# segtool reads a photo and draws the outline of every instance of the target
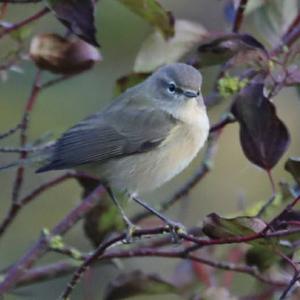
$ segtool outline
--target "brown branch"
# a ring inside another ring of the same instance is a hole
[[[211,240],[200,238],[195,237],[188,234],[182,233],[178,233],[179,237],[186,241],[192,242],[201,247],[208,246],[241,243],[245,243],[256,240],[263,239],[267,239],[277,237],[281,237],[292,234],[300,232],[299,228],[295,229],[285,230],[280,231],[267,233],[263,231],[253,234],[246,236],[237,236]],[[61,299],[68,299],[68,298],[84,273],[90,266],[102,257],[107,249],[117,245],[126,238],[126,234],[122,234],[102,243],[82,264],[77,270],[74,274],[71,280],[68,284],[65,290],[61,296]],[[167,227],[158,227],[151,229],[143,229],[137,230],[133,233],[133,237],[139,237],[151,235],[155,235],[170,232],[170,229]],[[174,252],[167,252],[166,257],[173,257]],[[151,254],[157,253],[157,251],[150,247]],[[135,257],[135,252],[129,252],[131,253],[129,257]],[[180,258],[186,258],[186,252],[184,252],[185,256]],[[199,247],[193,248],[192,247],[193,251]],[[260,273],[256,273],[257,276]]]
[[[276,189],[274,179],[271,170],[266,170],[271,187],[271,192],[272,192],[271,196],[266,203],[263,204],[263,205],[258,212],[256,216],[259,217],[263,216],[264,214],[267,210],[273,203],[276,197]]]
[[[235,122],[237,122],[232,114],[226,114],[224,118],[220,121],[217,123],[212,125],[210,129],[210,134],[212,134],[214,132],[222,130],[226,125],[231,124]]]
[[[287,30],[285,35],[287,35],[291,33],[295,27],[299,25],[300,23],[300,14],[298,14],[291,23]]]
[[[40,79],[41,71],[37,69],[34,81],[32,87],[30,95],[26,103],[21,123],[20,134],[20,147],[24,147],[27,141],[27,130],[29,123],[29,117],[35,103],[40,90]],[[13,185],[12,200],[13,206],[17,203],[21,186],[22,186],[24,173],[24,168],[21,164],[17,170],[15,180]],[[20,156],[20,160],[24,160],[27,156],[27,152],[23,151]]]
[[[8,0],[1,0],[3,1],[1,6],[0,9],[0,19],[3,19],[5,16],[7,12],[8,5],[8,1],[7,3]]]
[[[78,268],[78,264],[77,262],[68,260],[69,261],[62,261],[40,267],[36,267],[29,270],[23,275],[17,283],[16,287],[28,285],[48,280],[55,279],[58,277],[67,275],[73,272]]]
[[[280,54],[284,51],[285,47],[291,47],[300,37],[300,22],[297,21],[297,26],[293,27],[293,28],[290,26],[286,33],[282,36],[280,45],[276,46],[273,50],[270,51],[270,57],[272,57]]]
[[[26,272],[27,268],[28,269],[47,251],[48,247],[47,237],[43,234],[36,243],[18,260],[8,271],[0,283],[0,295],[2,295],[6,292],[13,288]],[[50,233],[50,236],[61,235],[65,233],[71,228],[87,213],[95,207],[98,203],[100,198],[105,191],[103,187],[99,186],[87,197],[82,201],[63,218],[53,229]]]
[[[219,269],[247,274],[266,284],[282,288],[287,286],[287,282],[273,280],[264,276],[254,267],[226,262],[218,262],[214,260],[209,260],[189,253],[193,251],[192,247],[191,247],[173,251],[173,250],[168,251],[159,249],[147,248],[142,247],[142,248],[123,250],[112,250],[101,256],[96,262],[117,258],[123,259],[135,257],[161,257],[192,260]],[[56,263],[47,265],[42,267],[37,267],[27,271],[17,284],[21,286],[30,284],[69,274],[76,269],[76,263],[69,261],[62,261]]]
[[[18,124],[14,127],[10,129],[5,132],[0,134],[0,140],[8,137],[18,131],[21,127],[21,123]]]
[[[46,82],[41,85],[41,89],[43,90],[53,86],[64,81],[74,77],[75,76],[79,74],[71,75],[63,75],[56,78],[50,80]]]
[[[292,279],[281,295],[279,299],[280,300],[282,300],[287,299],[288,295],[289,295],[293,288],[295,288],[295,285],[300,278],[299,279],[300,272],[298,271],[293,277]]]
[[[17,284],[17,286],[22,285],[26,285],[37,282],[53,278],[57,273],[57,276],[68,274],[75,271],[78,267],[78,262],[69,261],[67,262],[63,261],[41,267],[33,268],[27,271]],[[150,248],[154,249],[160,247],[166,246],[172,244],[172,236],[164,236],[162,237],[157,237],[154,239],[145,239],[142,247]],[[74,252],[66,247],[61,250],[55,250],[59,253],[65,255],[74,259]],[[202,230],[198,227],[194,227],[189,230],[188,233],[197,236],[202,234]],[[110,256],[116,252],[109,252],[100,258],[102,259],[106,258],[109,259],[114,257]],[[190,251],[194,251],[200,248],[198,246],[189,247]],[[79,252],[83,259],[87,259],[88,255]],[[131,252],[132,250],[126,250]],[[47,269],[49,266],[49,272]],[[137,246],[140,248],[142,246]]]
[[[4,37],[4,36],[25,26],[37,20],[45,15],[49,12],[50,12],[49,8],[47,8],[45,7],[33,15],[21,21],[10,26],[6,27],[0,31],[0,39]]]
[[[247,4],[248,0],[240,0],[239,5],[236,12],[232,30],[233,32],[238,33],[239,30],[242,24],[244,18],[244,14]]]
[[[268,223],[268,227],[271,228],[276,222],[276,221],[280,220],[283,216],[294,208],[294,206],[296,206],[300,200],[300,195],[298,195],[298,196],[294,198],[292,202],[286,206],[284,210],[283,210],[275,217]]]

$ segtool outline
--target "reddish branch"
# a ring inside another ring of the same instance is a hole
[[[246,8],[248,0],[240,0],[239,5],[236,12],[234,22],[233,21],[233,26],[232,31],[236,33],[238,32],[242,24],[244,17],[244,12]]]
[[[7,11],[8,4],[7,0],[4,0],[4,1],[1,6],[0,9],[0,19],[2,19],[5,15]]]
[[[45,15],[50,11],[48,8],[44,8],[42,9],[33,15],[21,21],[10,26],[6,27],[0,31],[0,39],[6,35],[11,33],[39,19]]]
[[[172,250],[168,251],[159,249],[147,248],[141,248],[126,250],[115,250],[109,251],[101,256],[96,262],[116,258],[121,258],[123,259],[135,257],[162,257],[192,260],[219,269],[247,274],[264,283],[281,288],[287,286],[287,282],[273,280],[264,276],[254,267],[226,262],[220,262],[213,260],[205,259],[197,255],[190,254],[190,248],[192,247],[174,251]],[[74,271],[77,267],[77,263],[69,261],[62,261],[56,263],[47,265],[42,267],[37,267],[27,271],[18,283],[18,286],[26,285],[66,275]]]
[[[41,282],[47,280],[56,279],[61,276],[67,275],[75,271],[78,267],[78,263],[74,261],[75,262],[71,262],[69,259],[68,261],[64,261],[58,262],[44,266],[40,267],[36,267],[29,270],[24,274],[16,284],[19,288],[19,286],[29,285],[35,283]]]
[[[14,127],[10,129],[5,132],[0,134],[0,140],[5,138],[13,134],[18,131],[21,127],[21,124],[20,123],[18,124]]]
[[[201,247],[217,245],[232,244],[238,243],[239,244],[261,239],[266,239],[278,237],[282,237],[300,232],[299,228],[295,229],[283,230],[275,232],[265,233],[264,231],[246,236],[239,236],[210,240],[202,238],[198,238],[188,234],[182,233],[178,233],[179,237],[186,241],[192,242]],[[83,263],[74,274],[71,280],[67,286],[61,297],[63,299],[68,299],[74,288],[77,284],[84,272],[93,264],[102,257],[106,257],[104,254],[107,249],[117,245],[125,239],[126,234],[122,234],[110,239],[99,246]],[[147,248],[147,256],[160,256],[159,253],[164,253],[163,257],[190,258],[189,251],[176,252],[176,250],[161,252],[152,248]],[[133,233],[133,237],[138,237],[162,234],[169,231],[169,229],[165,227],[159,227],[151,229],[144,229],[138,230]],[[131,251],[128,257],[143,256],[143,249],[136,249],[137,252]],[[235,271],[247,273],[254,276],[253,270],[252,268],[247,269],[243,268],[240,269],[236,268]],[[216,263],[210,260],[212,266],[221,268],[222,263]],[[197,257],[198,261],[208,264],[208,260]],[[263,277],[257,270],[255,276],[261,276],[261,281]],[[234,270],[232,269],[226,268],[226,270]],[[272,281],[268,282],[267,279],[265,282],[271,283]],[[196,248],[192,248],[194,252]],[[283,282],[281,286],[285,285]],[[140,255],[134,255],[138,253]]]
[[[42,235],[36,243],[29,249],[25,255],[21,258],[8,270],[0,284],[0,295],[1,295],[13,288],[31,266],[47,251],[48,247],[48,237]],[[63,235],[91,210],[99,203],[99,200],[105,191],[103,187],[99,186],[87,197],[82,201],[63,218],[53,229],[50,233],[50,236]]]
[[[41,71],[37,70],[31,91],[30,95],[26,103],[21,123],[20,124],[20,147],[24,147],[27,141],[27,131],[29,123],[29,118],[38,95],[40,91],[40,79]],[[21,164],[17,170],[15,180],[13,185],[12,200],[12,206],[17,205],[20,189],[22,185],[23,181],[24,172],[24,168]],[[27,152],[25,151],[20,153],[20,160],[25,160],[27,156]]]

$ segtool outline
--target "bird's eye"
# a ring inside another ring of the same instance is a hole
[[[168,92],[172,94],[174,94],[176,90],[176,86],[172,81],[170,84],[169,82],[168,88]]]

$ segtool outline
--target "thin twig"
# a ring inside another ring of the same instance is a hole
[[[226,125],[231,124],[235,122],[237,122],[236,121],[233,115],[227,113],[224,118],[223,118],[217,123],[211,126],[210,130],[210,134],[211,133],[222,130]]]
[[[246,236],[240,236],[224,238],[222,239],[210,240],[199,238],[194,237],[188,234],[182,233],[178,233],[178,236],[186,241],[194,242],[196,244],[202,247],[207,246],[220,245],[238,243],[242,243],[249,242],[254,240],[272,238],[276,237],[280,237],[294,233],[299,233],[300,229],[281,230],[281,231],[267,233],[261,232]],[[122,234],[112,238],[104,242],[96,249],[94,253],[90,255],[78,269],[74,274],[61,296],[61,299],[68,299],[72,292],[82,276],[89,267],[101,257],[102,257],[107,249],[117,245],[126,238],[126,234]],[[145,235],[154,235],[161,234],[166,232],[170,232],[170,228],[166,227],[159,227],[151,229],[138,229],[133,233],[133,237],[141,237]],[[168,255],[165,253],[164,257],[171,257],[175,256],[178,257],[178,253],[174,252],[168,252]],[[133,251],[129,257],[134,257]],[[151,249],[151,253],[153,254],[155,250]],[[184,251],[185,256],[180,258],[185,258],[186,254]],[[257,276],[260,273],[256,273]]]
[[[37,20],[45,15],[49,12],[50,12],[49,8],[45,7],[33,15],[19,22],[5,28],[0,31],[0,39],[4,37],[4,36],[25,26]]]
[[[272,228],[273,224],[275,224],[277,220],[279,220],[287,213],[293,209],[293,207],[297,205],[300,200],[300,195],[298,195],[298,196],[294,198],[290,204],[286,206],[284,210],[283,210],[268,223],[268,227],[271,228]]]
[[[40,146],[28,147],[0,147],[0,153],[18,153],[20,154],[24,152],[31,153],[37,152],[43,150],[44,150],[53,146],[53,142],[52,141],[50,142]]]
[[[248,0],[240,0],[239,5],[236,11],[235,18],[233,24],[232,32],[238,33],[239,30],[242,24],[244,18],[244,14],[247,4]]]
[[[40,91],[40,85],[39,87],[40,81],[41,71],[37,69],[36,73],[32,87],[30,95],[26,103],[21,123],[20,134],[20,147],[24,147],[27,141],[27,129],[29,124],[29,120],[30,114],[36,101],[38,95]],[[22,187],[24,172],[24,166],[20,165],[17,170],[14,183],[13,182],[12,201],[13,203],[17,203],[20,191],[21,185]],[[21,152],[20,156],[20,160],[24,160],[27,156],[27,152]]]
[[[173,252],[159,249],[147,248],[142,248],[123,250],[115,250],[109,251],[100,257],[96,262],[117,258],[123,259],[135,257],[158,257],[179,258],[191,260],[219,269],[247,274],[266,284],[278,287],[286,287],[287,283],[283,281],[279,281],[273,280],[264,276],[254,267],[225,262],[219,262],[200,257],[192,254],[190,254],[191,247]],[[17,286],[21,286],[30,284],[69,274],[76,269],[76,262],[68,261],[61,261],[56,263],[47,265],[42,267],[37,267],[27,271],[17,284]]]
[[[17,283],[16,287],[27,285],[53,279],[57,279],[58,277],[63,276],[70,274],[75,271],[78,267],[78,262],[74,261],[66,260],[68,261],[62,261],[47,265],[46,266],[36,267],[29,270],[23,275]]]
[[[271,196],[268,200],[261,208],[257,214],[257,217],[261,217],[266,211],[273,203],[276,197],[276,189],[275,184],[271,170],[267,170],[267,174],[270,182],[271,188],[271,192],[272,192]]]
[[[295,285],[300,278],[299,277],[300,272],[298,270],[297,274],[294,275],[292,279],[288,285],[282,293],[279,299],[280,300],[288,299],[287,298],[288,296],[292,291],[295,286]]]
[[[2,0],[2,4],[0,8],[0,19],[3,19],[5,16],[7,12],[8,5],[8,3],[9,5],[8,0]]]
[[[71,78],[77,75],[77,74],[75,75],[66,75],[60,76],[56,78],[50,80],[42,84],[41,83],[41,88],[42,90],[46,89],[55,85]]]
[[[0,135],[0,140],[8,137],[18,131],[21,127],[21,123],[19,123],[14,127],[1,134]]]

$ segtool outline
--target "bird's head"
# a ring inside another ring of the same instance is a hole
[[[162,108],[168,110],[179,109],[186,106],[188,102],[192,101],[197,103],[198,105],[203,106],[203,100],[201,92],[202,77],[199,71],[192,66],[182,63],[174,63],[161,67],[150,76],[146,82],[148,91],[148,94],[153,101]]]

